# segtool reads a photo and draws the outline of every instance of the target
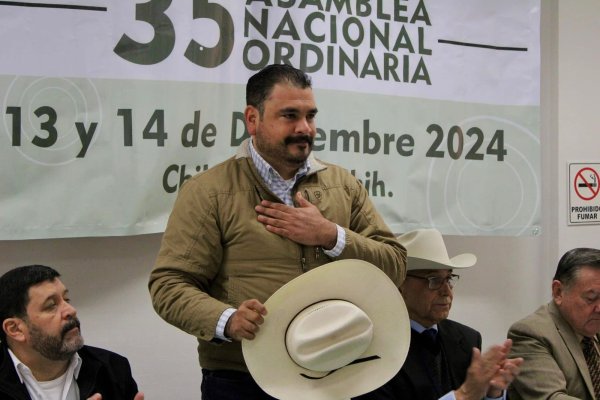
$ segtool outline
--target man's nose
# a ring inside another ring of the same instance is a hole
[[[74,306],[67,302],[64,302],[63,317],[68,318],[72,318],[76,316],[77,312],[76,308]]]
[[[296,131],[297,133],[301,133],[312,134],[313,132],[312,125],[306,117],[298,119],[298,121],[296,125]]]
[[[450,283],[448,279],[445,279],[439,289],[438,289],[441,294],[448,295],[452,293],[452,288]]]

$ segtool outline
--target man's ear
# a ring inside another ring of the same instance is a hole
[[[260,117],[259,111],[256,107],[248,105],[245,109],[244,113],[246,128],[248,132],[251,136],[255,135],[258,123],[259,123]]]
[[[15,341],[21,342],[25,340],[25,335],[24,333],[25,325],[22,319],[14,317],[8,318],[4,320],[2,324],[2,328],[5,333],[7,337]]]
[[[564,286],[561,281],[557,280],[553,280],[552,285],[552,296],[554,300],[555,304],[559,305],[562,303],[562,299],[564,291]]]

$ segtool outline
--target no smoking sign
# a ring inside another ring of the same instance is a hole
[[[596,224],[600,223],[600,198],[599,194],[600,188],[600,163],[569,163],[569,224]]]

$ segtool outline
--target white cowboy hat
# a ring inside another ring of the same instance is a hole
[[[321,266],[303,274],[289,282],[273,294],[265,303],[268,313],[255,339],[242,341],[243,354],[250,373],[261,388],[273,397],[280,399],[340,400],[360,395],[378,388],[395,376],[404,362],[410,345],[410,326],[408,313],[402,297],[396,285],[382,271],[371,264],[361,260],[350,259],[337,261]]]
[[[449,258],[443,239],[442,235],[437,229],[417,229],[398,236],[397,239],[407,250],[407,270],[436,269],[450,269],[465,268],[473,266],[477,260],[476,256],[470,253],[465,253]]]

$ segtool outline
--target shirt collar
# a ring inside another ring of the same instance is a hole
[[[13,363],[17,374],[21,383],[24,383],[22,371],[26,371],[33,376],[29,367],[19,360],[17,356],[16,356],[9,347],[8,351]],[[82,365],[82,360],[78,353],[75,353],[72,357],[67,368],[67,372],[72,371],[74,377],[77,379]]]
[[[433,329],[437,332],[438,331],[438,327],[437,324],[435,324],[430,327],[425,327],[419,323],[411,319],[410,321],[411,329],[415,330],[418,333],[422,333],[424,330],[429,329]]]

